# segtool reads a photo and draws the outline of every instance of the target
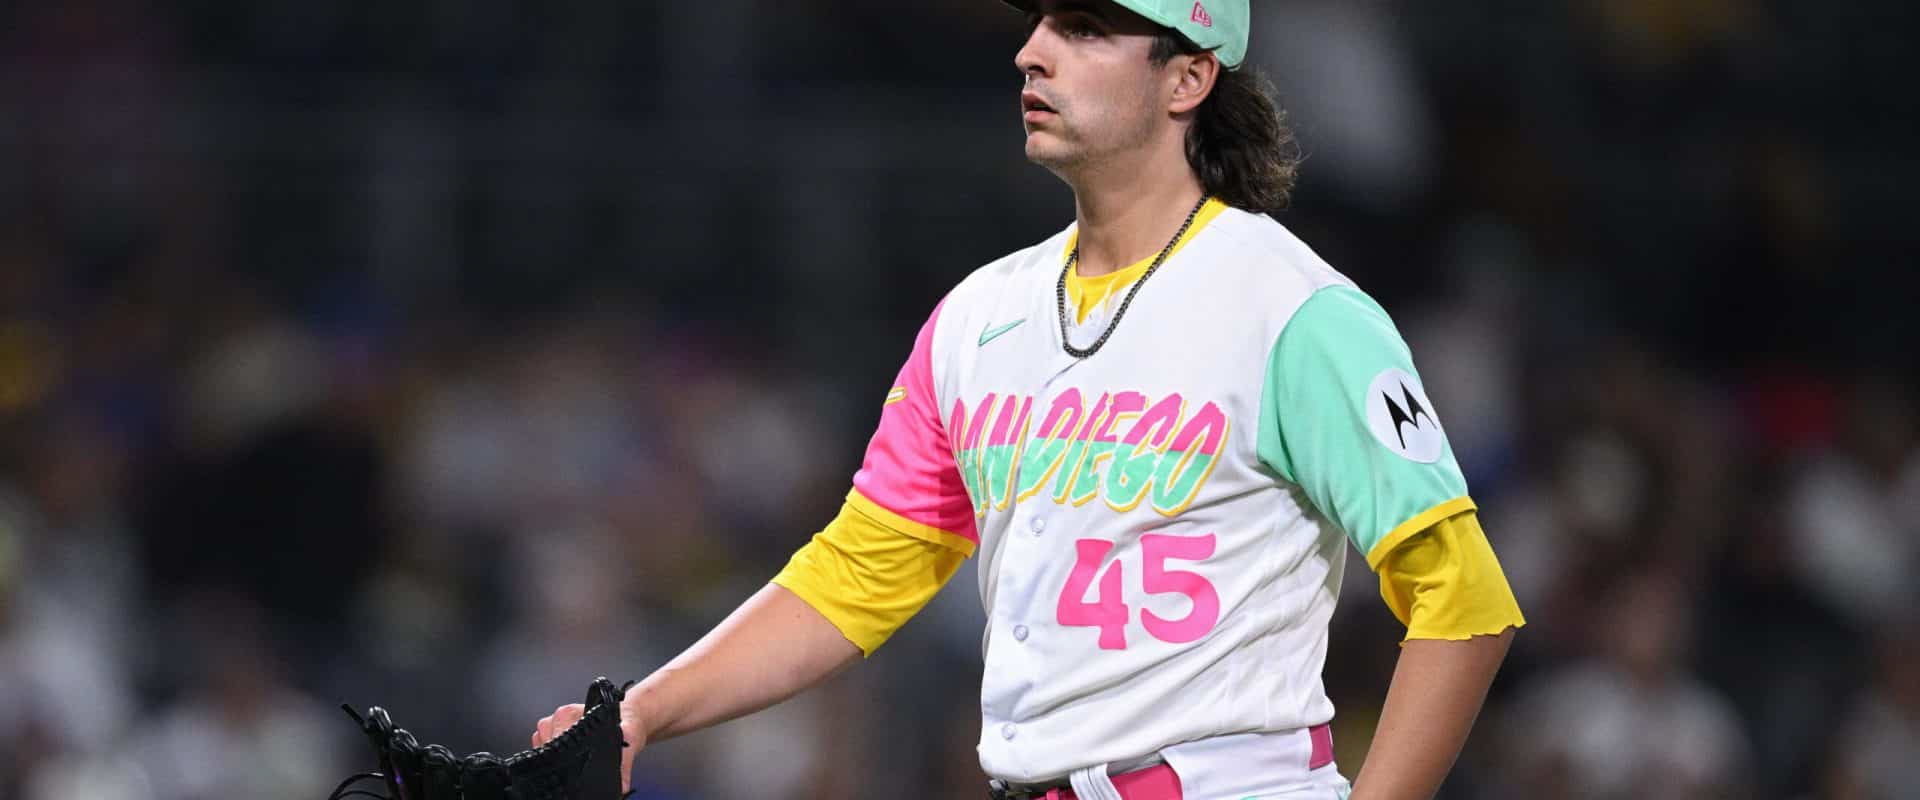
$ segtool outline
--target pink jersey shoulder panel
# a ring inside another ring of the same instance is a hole
[[[933,337],[944,300],[933,312],[917,336],[912,351],[900,372],[853,483],[858,492],[876,504],[908,520],[978,542],[978,534],[973,510],[938,409],[933,372]]]

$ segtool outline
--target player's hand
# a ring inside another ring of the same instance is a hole
[[[621,773],[621,791],[623,795],[631,790],[631,773],[635,757],[645,744],[645,733],[639,717],[631,703],[622,701],[620,726],[626,746],[622,750]],[[532,746],[536,748],[555,738],[579,721],[585,713],[585,705],[576,703],[560,706],[550,715],[539,720],[531,740]]]

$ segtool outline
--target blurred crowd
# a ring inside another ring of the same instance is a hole
[[[370,760],[338,703],[386,705],[403,726],[462,751],[522,748],[536,720],[601,675],[635,679],[672,656],[759,586],[837,509],[891,377],[928,309],[965,272],[1067,224],[1071,196],[1020,156],[1013,67],[1021,20],[994,1],[292,4],[0,1],[0,615],[0,799],[317,799]],[[1897,798],[1920,784],[1920,314],[1909,187],[1920,177],[1915,93],[1900,88],[1912,6],[1751,0],[1572,0],[1548,3],[1259,0],[1251,61],[1276,81],[1307,154],[1302,188],[1282,220],[1384,303],[1409,339],[1528,620],[1445,798]],[[862,667],[775,711],[646,750],[636,775],[642,798],[976,797],[980,602],[969,573]],[[1342,769],[1361,765],[1401,635],[1362,560],[1352,557],[1326,672]]]

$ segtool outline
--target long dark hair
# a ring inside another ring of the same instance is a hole
[[[1203,189],[1231,206],[1256,213],[1268,213],[1285,207],[1295,183],[1300,159],[1297,143],[1279,105],[1273,84],[1253,68],[1244,66],[1238,70],[1221,70],[1211,93],[1199,106],[1185,142],[1187,160],[1201,182]],[[1168,28],[1155,40],[1150,56],[1154,64],[1163,66],[1177,54],[1193,55],[1205,51],[1177,32]]]

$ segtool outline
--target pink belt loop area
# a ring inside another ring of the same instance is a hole
[[[1166,763],[1110,777],[1111,782],[1123,800],[1184,800],[1182,786],[1177,772]],[[1330,725],[1322,724],[1309,728],[1310,744],[1308,770],[1316,770],[1334,763],[1333,740]],[[1079,800],[1079,796],[1071,789],[1052,788],[1043,795],[1026,795],[1034,800]]]
[[[1161,764],[1111,777],[1111,783],[1122,800],[1183,800],[1183,793],[1178,774],[1170,765]],[[1035,795],[1033,800],[1081,800],[1081,796],[1071,789],[1054,788],[1043,795]]]
[[[1330,725],[1326,723],[1310,728],[1311,748],[1309,764],[1309,770],[1317,770],[1334,762],[1333,743]]]
[[[1116,776],[1111,779],[1123,800],[1183,800],[1183,792],[1178,775],[1173,767],[1163,764],[1157,766]]]

